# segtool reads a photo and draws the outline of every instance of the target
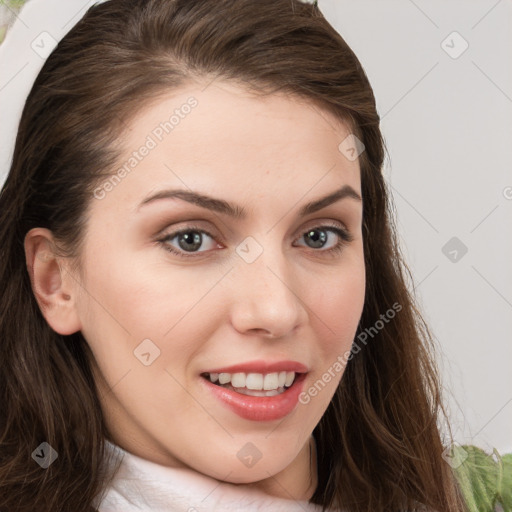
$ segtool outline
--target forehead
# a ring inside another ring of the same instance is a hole
[[[305,99],[281,93],[264,96],[258,96],[232,83],[215,81],[205,88],[192,84],[160,96],[144,107],[127,124],[127,130],[121,135],[122,156],[113,172],[122,175],[108,195],[129,203],[131,211],[150,193],[161,187],[191,189],[219,196],[244,196],[245,203],[271,196],[282,202],[288,197],[295,201],[310,191],[313,198],[347,184],[360,191],[359,162],[346,157],[342,150],[343,144],[350,135],[349,125],[341,121],[332,113]]]

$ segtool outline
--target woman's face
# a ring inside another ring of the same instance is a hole
[[[97,381],[106,421],[115,442],[130,452],[160,464],[189,467],[220,480],[241,483],[257,482],[264,490],[274,477],[286,487],[303,468],[310,436],[326,409],[345,369],[339,362],[350,348],[363,307],[365,280],[361,224],[362,214],[360,171],[357,158],[349,158],[338,148],[350,132],[329,113],[291,96],[255,97],[231,83],[216,81],[205,89],[191,85],[157,100],[131,121],[122,140],[124,151],[115,177],[100,184],[91,200],[80,281],[76,288],[76,309],[83,333],[98,363]],[[345,193],[334,201],[317,202],[345,187]],[[223,386],[209,381],[216,378],[233,379]],[[244,391],[262,396],[262,385],[270,390],[267,397],[246,395]],[[170,197],[170,191],[181,190],[182,197]],[[309,202],[316,206],[302,213]],[[194,193],[205,197],[194,201]],[[353,239],[345,242],[343,232]],[[294,380],[289,390],[282,387]]]

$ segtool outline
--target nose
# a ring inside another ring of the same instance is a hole
[[[243,261],[238,262],[237,267],[232,276],[232,283],[231,321],[234,328],[242,334],[249,334],[273,338],[282,338],[290,335],[306,321],[307,317],[304,300],[300,295],[301,286],[280,251],[274,251],[264,250],[257,260],[249,264]]]

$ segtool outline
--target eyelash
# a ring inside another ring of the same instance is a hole
[[[200,227],[194,225],[190,225],[184,228],[166,235],[157,241],[162,245],[164,249],[173,254],[184,259],[189,258],[194,258],[201,254],[209,251],[194,252],[188,253],[178,251],[167,243],[182,234],[193,231],[205,234],[214,240],[215,237]],[[311,249],[315,252],[319,252],[326,253],[330,256],[336,256],[344,249],[347,244],[353,241],[353,236],[346,230],[336,225],[322,225],[318,226],[315,226],[303,232],[302,236],[310,231],[319,229],[336,233],[340,239],[334,247],[326,250],[318,249],[319,250]]]

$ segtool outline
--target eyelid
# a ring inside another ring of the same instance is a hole
[[[180,232],[185,231],[190,231],[194,230],[206,233],[209,236],[219,241],[223,241],[224,237],[221,235],[217,229],[210,229],[210,227],[206,227],[201,224],[202,221],[196,221],[193,220],[189,221],[184,221],[180,222],[176,225],[168,226],[160,231],[155,237],[155,239],[167,238],[171,235],[174,236]]]
[[[299,234],[303,234],[305,230],[306,231],[311,228],[322,227],[333,227],[341,229],[349,234],[350,234],[350,230],[348,228],[343,222],[331,219],[327,220],[319,219],[314,219],[307,222],[304,227],[299,230]]]

